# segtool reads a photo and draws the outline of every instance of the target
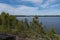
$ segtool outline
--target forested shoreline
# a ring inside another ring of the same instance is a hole
[[[49,39],[54,40],[59,40],[59,37],[57,36],[54,28],[50,28],[47,32],[46,30],[43,26],[42,23],[40,23],[37,16],[34,16],[33,20],[29,23],[27,22],[30,21],[25,18],[24,22],[23,20],[20,20],[20,21],[15,18],[17,17],[7,14],[9,13],[2,12],[0,16],[0,33],[6,33],[19,36],[21,38],[37,38],[37,39],[41,38],[45,40],[51,40]]]

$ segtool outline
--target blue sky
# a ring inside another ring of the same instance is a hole
[[[60,15],[60,0],[0,0],[0,13],[3,11],[8,13],[12,15]]]

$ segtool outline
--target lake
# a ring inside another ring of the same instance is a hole
[[[60,34],[60,17],[39,17],[38,19],[40,23],[41,21],[43,25],[48,31],[49,28],[54,27],[56,31],[57,34]],[[21,17],[17,17],[18,20],[24,20],[26,18],[28,19],[28,22],[32,21],[33,17]]]

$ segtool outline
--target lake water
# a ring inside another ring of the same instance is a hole
[[[41,21],[44,27],[45,25],[45,27],[47,30],[53,26],[55,29],[57,34],[60,34],[60,17],[40,17],[38,18],[40,23]],[[26,18],[28,19],[28,22],[32,21],[33,17],[21,17],[17,17],[18,20],[24,20]]]

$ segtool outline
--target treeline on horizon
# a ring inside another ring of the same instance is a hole
[[[22,17],[35,17],[33,16],[42,17],[60,17],[60,15],[13,15],[11,16]]]
[[[0,16],[0,33],[6,33],[10,34],[17,35],[22,38],[27,38],[25,37],[30,38],[38,38],[36,39],[40,38],[44,39],[43,38],[46,40],[51,40],[49,39],[54,40],[58,40],[59,38],[56,34],[55,29],[54,28],[50,28],[47,32],[46,30],[43,26],[42,23],[40,23],[37,16],[36,15],[30,23],[27,22],[30,21],[25,18],[24,22],[23,20],[20,20],[20,21],[15,18],[17,17],[7,14],[9,13],[2,12]]]

